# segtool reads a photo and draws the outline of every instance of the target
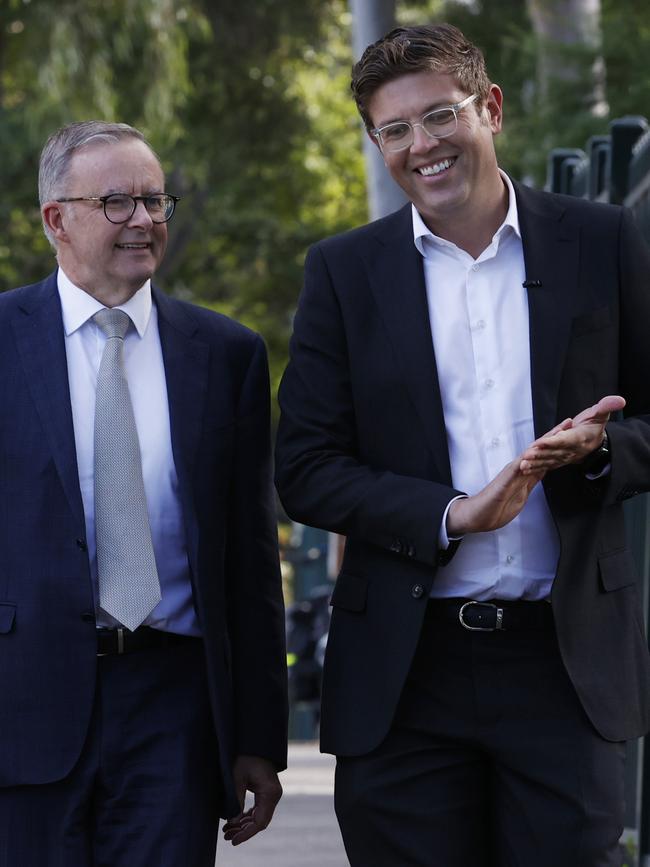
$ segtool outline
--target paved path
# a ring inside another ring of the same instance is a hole
[[[284,793],[271,824],[265,831],[239,847],[233,847],[220,840],[218,848],[217,867],[348,867],[333,808],[334,757],[319,754],[315,743],[292,743],[289,748],[289,767],[281,776]]]

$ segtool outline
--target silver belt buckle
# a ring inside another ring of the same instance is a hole
[[[459,611],[459,621],[464,628],[470,631],[490,631],[503,630],[503,609],[498,607],[492,603],[488,602],[482,602],[471,600],[462,605]],[[465,609],[473,605],[479,605],[489,607],[496,610],[496,623],[494,627],[480,627],[472,626],[465,622],[464,617],[464,613]]]

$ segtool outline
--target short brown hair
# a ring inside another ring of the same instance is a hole
[[[381,85],[406,74],[427,71],[441,72],[453,75],[462,89],[478,96],[477,108],[481,106],[488,95],[490,84],[481,50],[467,39],[459,29],[449,24],[437,24],[421,26],[396,28],[376,42],[367,47],[361,58],[352,68],[351,89],[359,111],[367,129],[371,129],[373,124],[368,112],[368,105],[371,98]]]

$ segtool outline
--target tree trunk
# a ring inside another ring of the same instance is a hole
[[[363,143],[366,166],[367,187],[369,211],[372,220],[390,213],[403,205],[406,199],[401,189],[392,179],[385,167],[379,150],[363,131]],[[353,48],[355,62],[360,58],[366,47],[390,31],[395,25],[395,0],[349,0],[350,9],[352,14]]]
[[[606,116],[609,111],[605,96],[605,67],[601,53],[600,0],[527,0],[527,7],[538,42],[538,78],[542,102],[553,98],[554,83],[584,87],[585,92],[580,95],[591,114],[597,117]]]

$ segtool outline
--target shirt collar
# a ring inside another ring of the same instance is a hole
[[[78,287],[70,280],[63,270],[59,267],[57,275],[57,284],[62,307],[62,315],[65,334],[69,336],[87,322],[96,313],[105,307],[96,298]],[[128,301],[117,307],[129,315],[140,337],[144,336],[151,315],[152,303],[151,283],[148,279]]]
[[[499,240],[508,227],[521,239],[521,235],[515,191],[511,181],[505,172],[499,169],[500,174],[508,191],[508,209],[503,222],[493,237],[493,242]],[[425,239],[441,246],[456,246],[450,242],[436,235],[427,227],[415,206],[411,204],[414,239],[415,246],[421,255],[426,256],[425,245]]]

